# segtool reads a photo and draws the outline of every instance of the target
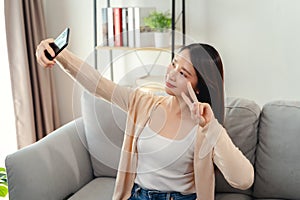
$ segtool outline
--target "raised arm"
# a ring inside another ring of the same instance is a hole
[[[109,101],[113,100],[112,99],[112,95],[117,86],[115,83],[105,78],[95,69],[91,66],[84,62],[71,52],[67,49],[63,51],[56,58],[60,67],[68,73],[71,77],[77,81],[87,90],[91,93],[95,95],[103,98]]]
[[[222,126],[220,130],[221,130],[220,136],[214,148],[214,162],[220,170],[229,184],[234,187],[240,189],[244,190],[250,188],[254,181],[254,170],[252,165],[250,162],[236,146],[234,145],[227,132]],[[217,126],[221,126],[218,124],[214,124]]]
[[[248,189],[253,184],[254,178],[254,170],[252,165],[250,162],[243,154],[233,143],[227,132],[214,116],[214,114],[209,104],[205,103],[198,102],[196,95],[190,83],[188,83],[187,86],[189,93],[190,99],[186,94],[182,93],[182,97],[190,109],[192,118],[202,127],[203,127],[202,132],[205,136],[205,140],[200,148],[199,154],[199,158],[202,159],[208,155],[209,153],[213,151],[213,160],[216,165],[220,170],[224,176],[227,182],[232,186],[239,189]]]
[[[46,68],[50,68],[54,66],[57,60],[60,67],[74,79],[80,83],[85,89],[96,96],[101,97],[107,100],[116,104],[126,111],[128,107],[129,98],[133,90],[125,87],[120,86],[102,76],[98,71],[91,66],[84,62],[71,52],[66,49],[61,52],[54,60],[48,60],[44,53],[45,48],[51,56],[55,55],[53,50],[49,45],[49,43],[53,42],[53,39],[46,39],[41,42],[38,46],[36,52],[37,62],[38,60],[39,64]]]

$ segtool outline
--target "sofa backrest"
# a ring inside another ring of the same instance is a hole
[[[116,176],[116,175],[123,138],[126,119],[126,113],[117,107],[102,99],[94,96],[86,92],[85,91],[81,98],[82,113],[87,140],[87,144],[91,157],[91,159],[95,177],[104,176]],[[260,111],[259,106],[254,102],[249,100],[237,98],[227,98],[226,102],[225,113],[226,113],[224,125],[233,141],[247,157],[254,164],[257,139],[257,127]],[[228,185],[221,174],[217,170],[216,177],[217,185],[216,189],[220,192],[229,192],[235,190]]]
[[[262,110],[258,134],[259,142],[257,148],[255,167],[256,171],[254,187],[254,195],[256,198],[289,199],[300,199],[300,144],[299,140],[300,136],[300,102],[284,101],[275,101],[265,105]]]
[[[224,126],[233,142],[244,154],[251,162],[253,165],[255,160],[255,154],[257,142],[257,133],[260,113],[261,111],[260,107],[253,101],[245,99],[239,98],[227,98],[225,104],[225,117]],[[248,194],[252,194],[252,190],[250,189],[243,191],[235,189],[228,184],[219,170],[216,168],[215,172],[216,176],[216,192],[234,192]]]
[[[299,199],[300,195],[300,144],[299,140],[300,134],[300,102],[277,101],[266,104],[263,108],[261,113],[259,106],[254,102],[249,100],[237,98],[227,98],[225,105],[225,119],[224,126],[235,144],[246,156],[253,164],[255,161],[255,180],[253,188],[253,195],[258,199],[276,198],[285,199]],[[90,153],[95,177],[110,176],[115,177],[116,175],[123,138],[126,119],[126,115],[123,111],[107,102],[88,93],[84,92],[82,96],[82,114],[86,133],[88,149]],[[251,194],[251,189],[246,191],[242,191],[232,188],[224,179],[221,173],[216,168],[216,192],[236,192],[240,193]]]
[[[87,92],[84,92],[81,98],[81,107],[84,124],[86,135],[87,143],[87,147],[90,154],[93,170],[94,176],[97,177],[105,176],[108,177],[115,177],[118,169],[119,160],[123,139],[125,127],[126,117],[126,113],[117,107],[102,99],[96,97]]]

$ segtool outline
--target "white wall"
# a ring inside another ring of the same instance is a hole
[[[93,1],[91,0],[44,0],[44,6],[48,37],[52,37],[54,38],[63,30],[67,27],[70,27],[70,42],[68,48],[82,59],[85,60],[90,55],[93,50],[93,40],[94,36],[93,27]],[[70,121],[78,115],[78,109],[80,108],[78,90],[78,86],[74,86],[74,81],[62,71],[59,67],[54,67],[54,72],[56,87],[58,94],[58,102],[61,120],[61,123],[64,124]]]
[[[227,96],[236,96],[253,99],[262,106],[264,104],[269,101],[279,99],[300,100],[300,93],[296,91],[300,83],[299,75],[300,69],[298,60],[300,53],[298,48],[300,45],[300,15],[299,11],[300,5],[300,1],[296,0],[266,0],[262,1],[258,0],[207,0],[197,3],[201,7],[205,8],[205,28],[196,25],[196,19],[201,20],[200,14],[197,14],[197,6],[190,6],[190,24],[193,29],[190,33],[196,38],[202,39],[197,35],[203,33],[204,41],[214,45],[220,52],[223,59],[225,70],[225,80]]]
[[[84,60],[89,59],[93,52],[94,48],[93,2],[93,0],[43,0],[44,4],[45,19],[47,26],[47,36],[55,38],[66,27],[70,27],[70,42],[68,48],[82,59]],[[65,124],[78,116],[80,111],[80,90],[77,84],[76,86],[73,80],[62,71],[59,67],[54,67],[54,72],[58,101],[59,110],[62,124]],[[167,10],[170,8],[170,4],[167,0],[162,2],[159,0],[145,1],[133,0],[128,4],[121,0],[111,1],[111,2],[111,6],[147,6],[160,5],[159,10]],[[106,0],[98,0],[99,5],[105,7],[106,5]]]
[[[297,11],[300,6],[299,0],[220,0],[186,0],[187,18],[187,33],[191,41],[209,43],[215,46],[219,51],[223,59],[225,71],[226,96],[237,96],[254,100],[261,105],[275,99],[283,99],[300,100],[300,93],[295,92],[300,82],[298,76],[300,69],[298,62],[299,52],[297,48],[300,44],[300,15]],[[93,50],[93,1],[79,0],[44,0],[48,35],[54,37],[68,25],[71,29],[71,43],[69,48],[84,60]],[[72,102],[72,96],[73,81],[59,70],[55,69],[55,73],[59,99],[59,104],[63,124],[73,119]],[[169,10],[170,1],[156,1],[136,0],[128,2],[133,6],[145,6],[160,5],[159,10]],[[123,1],[112,1],[112,6],[125,5]],[[76,96],[75,101],[78,106],[78,100]]]

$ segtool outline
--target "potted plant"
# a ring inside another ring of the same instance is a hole
[[[0,197],[5,197],[7,195],[8,191],[7,176],[5,168],[0,167]]]
[[[170,31],[172,19],[171,20],[170,13],[168,12],[162,12],[154,11],[150,13],[148,17],[144,18],[144,22],[146,26],[150,27],[155,33],[155,46],[158,47],[165,47],[169,46],[170,38]]]

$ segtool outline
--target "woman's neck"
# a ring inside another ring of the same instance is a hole
[[[188,106],[184,101],[183,99],[175,96],[172,96],[168,102],[167,103],[167,109],[173,114],[177,116],[185,117],[190,116],[190,110]]]

